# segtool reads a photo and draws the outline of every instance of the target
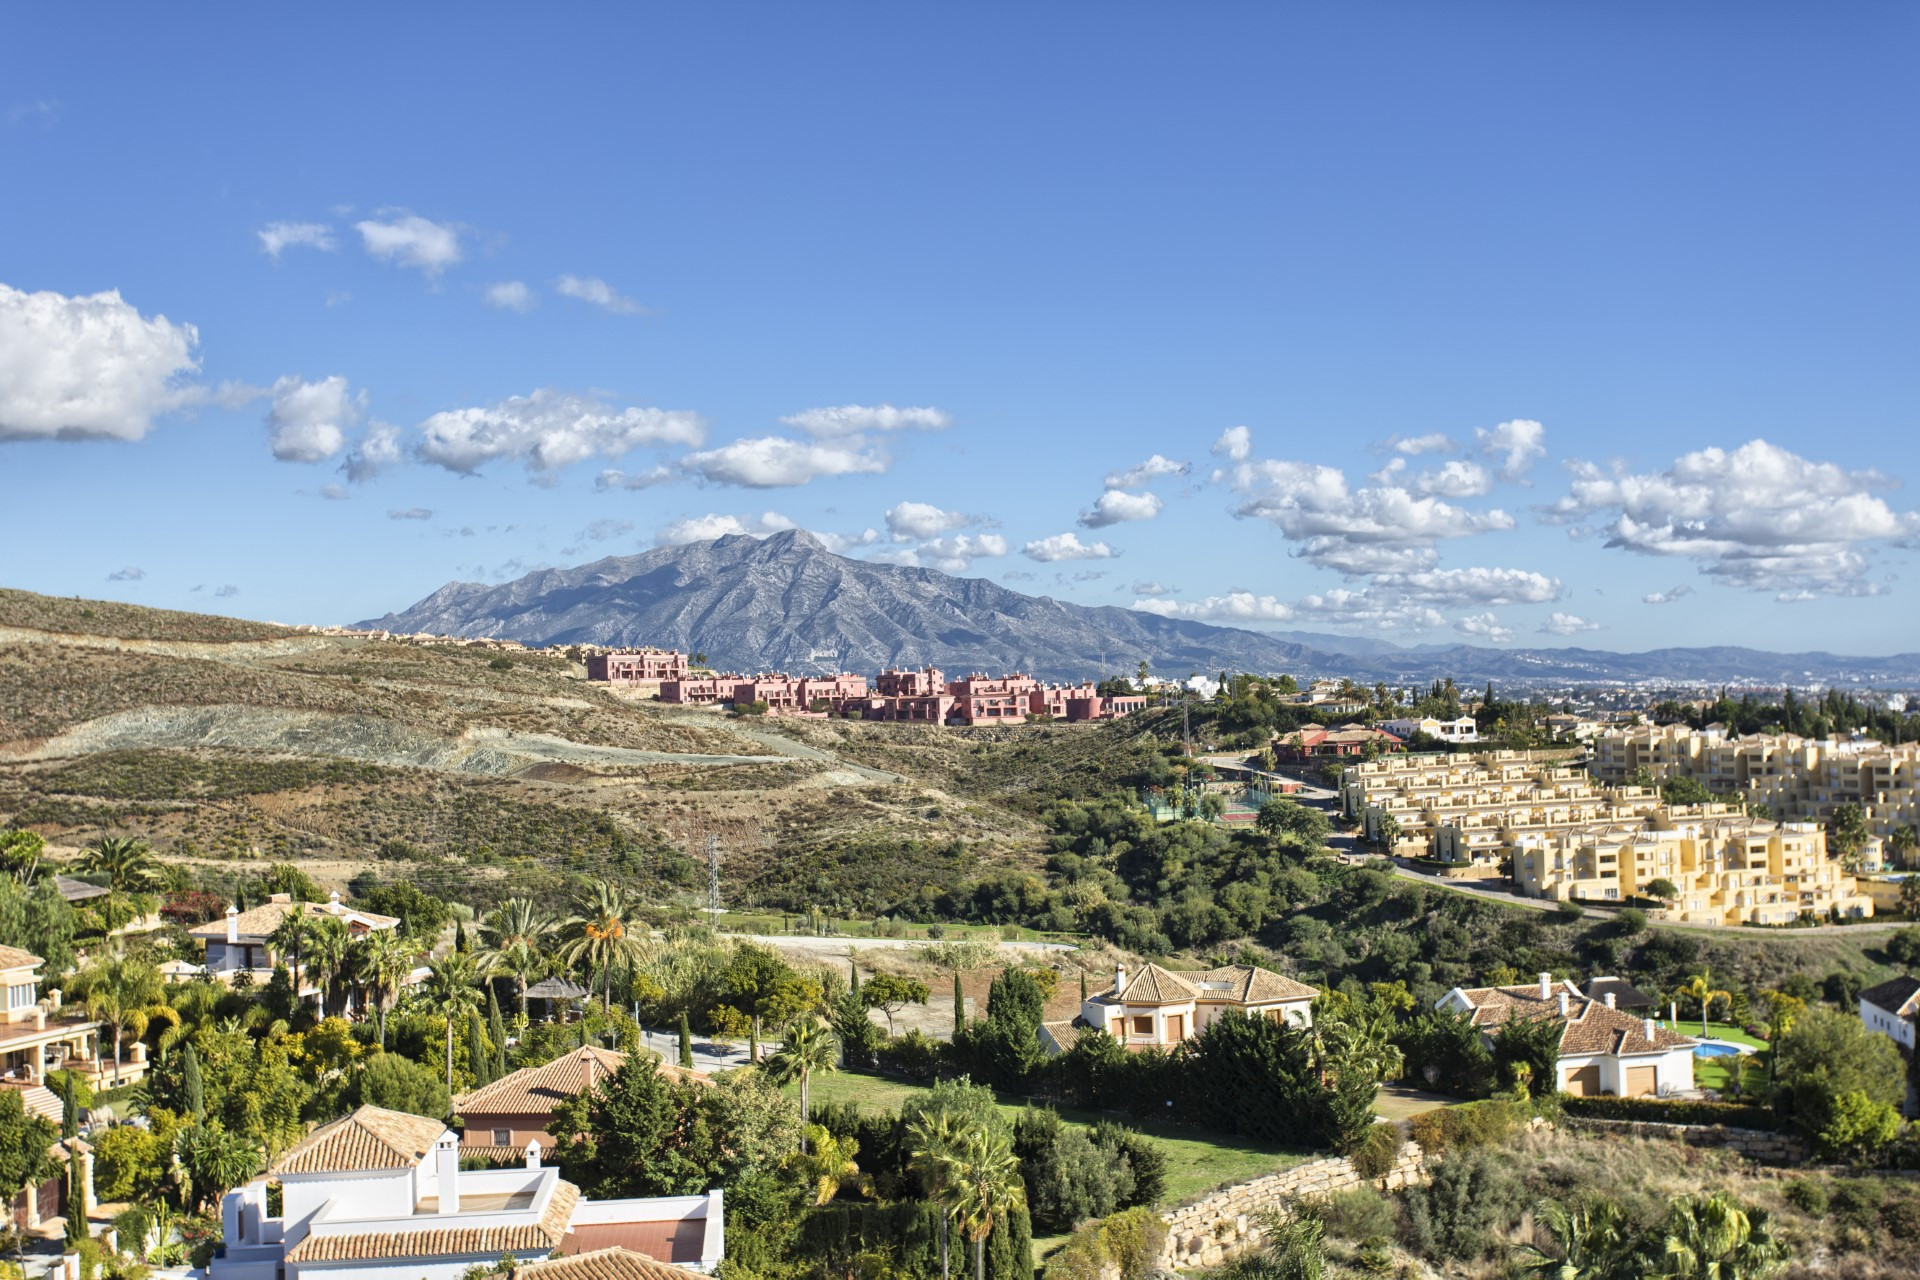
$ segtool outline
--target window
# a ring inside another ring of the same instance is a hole
[[[492,1141],[494,1146],[512,1146],[512,1131],[507,1129],[493,1129],[492,1134]]]
[[[1149,1015],[1144,1016],[1135,1016],[1131,1019],[1132,1027],[1132,1035],[1151,1036],[1153,1032],[1153,1018]]]
[[[36,985],[31,983],[13,985],[9,989],[8,1008],[15,1009],[29,1007],[36,1003]]]

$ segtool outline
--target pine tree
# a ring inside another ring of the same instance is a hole
[[[850,968],[850,992],[857,1001],[861,993],[860,975],[856,957],[849,956]]]
[[[953,976],[954,1031],[956,1038],[965,1026],[965,1005],[960,975],[957,971]]]
[[[199,1057],[193,1045],[189,1043],[182,1049],[181,1072],[183,1101],[188,1114],[196,1120],[204,1119],[205,1113],[204,1088]]]
[[[678,1017],[679,1067],[691,1070],[694,1066],[691,1030],[687,1014],[683,1009]]]

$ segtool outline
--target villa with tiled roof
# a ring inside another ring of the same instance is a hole
[[[1216,1018],[1234,1012],[1311,1026],[1311,1003],[1319,990],[1273,972],[1250,965],[1234,965],[1200,971],[1174,971],[1150,963],[1130,975],[1124,967],[1116,967],[1113,987],[1088,997],[1073,1023],[1045,1023],[1042,1029],[1043,1044],[1057,1052],[1070,1048],[1082,1028],[1102,1030],[1130,1049],[1169,1048],[1200,1032]]]
[[[646,1246],[653,1261],[683,1271],[714,1272],[724,1253],[723,1195],[589,1201],[554,1168],[541,1165],[539,1144],[530,1142],[519,1167],[463,1171],[457,1136],[436,1120],[368,1106],[316,1130],[281,1156],[267,1174],[227,1193],[222,1202],[223,1244],[209,1267],[209,1280],[459,1280],[471,1267],[491,1268],[510,1255],[518,1259]],[[281,1212],[269,1214],[267,1196],[272,1183],[281,1187]]]
[[[1615,998],[1588,999],[1572,981],[1555,982],[1551,974],[1541,973],[1536,984],[1480,988],[1455,988],[1440,999],[1435,1007],[1467,1014],[1490,1045],[1508,1022],[1543,1017],[1559,1024],[1560,1034],[1555,1089],[1572,1095],[1661,1096],[1693,1092],[1694,1040],[1660,1027],[1653,1018],[1637,1016],[1615,1007]]]
[[[349,908],[335,891],[326,903],[296,902],[286,893],[274,893],[267,902],[244,911],[231,904],[223,918],[193,927],[188,934],[203,946],[205,974],[229,984],[240,972],[247,972],[255,983],[264,983],[271,978],[274,967],[283,961],[271,940],[288,916],[301,912],[315,919],[330,918],[344,921],[352,937],[396,929],[401,922],[395,917]],[[302,974],[300,984],[302,996],[317,995],[317,988]]]
[[[454,1099],[454,1110],[465,1124],[460,1143],[463,1156],[504,1162],[521,1160],[530,1141],[550,1146],[547,1128],[558,1106],[596,1086],[597,1082],[620,1069],[627,1059],[622,1052],[591,1046],[577,1049],[547,1063],[520,1069]],[[656,1068],[671,1080],[710,1084],[705,1075],[660,1062]]]
[[[519,1266],[514,1274],[515,1280],[684,1280],[684,1271],[657,1261],[652,1256],[616,1246],[551,1259]]]
[[[1888,1036],[1905,1049],[1912,1050],[1915,1046],[1915,1018],[1920,1016],[1920,979],[1909,975],[1900,975],[1862,991],[1858,997],[1860,1017],[1868,1029]]]

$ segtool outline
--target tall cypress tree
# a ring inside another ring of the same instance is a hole
[[[483,1040],[481,1019],[478,1010],[472,1010],[469,1016],[469,1046],[470,1070],[476,1086],[489,1083],[491,1079],[491,1061],[486,1053]]]
[[[205,1119],[204,1085],[199,1057],[194,1046],[189,1042],[182,1050],[181,1065],[182,1095],[186,1111],[195,1120]]]
[[[488,1031],[494,1047],[493,1078],[498,1079],[507,1074],[506,1044],[507,1034],[497,996],[491,984],[488,986]]]
[[[77,1138],[79,1133],[79,1107],[77,1097],[76,1080],[73,1072],[63,1072],[60,1089],[62,1106],[61,1135],[64,1140],[71,1140]]]
[[[953,974],[954,1031],[956,1036],[965,1028],[965,1007],[961,979],[957,971]]]
[[[860,996],[861,992],[859,969],[856,956],[849,956],[850,968],[850,991],[857,1001]]]
[[[678,1037],[679,1043],[678,1066],[691,1070],[694,1066],[692,1046],[692,1037],[687,1013],[682,1009],[678,1019]]]

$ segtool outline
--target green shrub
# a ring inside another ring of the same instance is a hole
[[[1802,1177],[1789,1182],[1782,1192],[1788,1202],[1811,1217],[1824,1217],[1828,1211],[1829,1198],[1825,1184],[1820,1179],[1813,1177]]]
[[[1732,1128],[1772,1130],[1778,1127],[1774,1113],[1766,1108],[1744,1104],[1641,1097],[1602,1096],[1566,1097],[1560,1102],[1565,1114],[1572,1118],[1610,1119],[1693,1125],[1719,1125]]]
[[[1881,1207],[1880,1214],[1881,1225],[1896,1239],[1906,1241],[1920,1240],[1920,1200],[1903,1196],[1897,1199],[1891,1199]]]
[[[1451,1149],[1465,1149],[1490,1145],[1502,1141],[1527,1120],[1530,1113],[1526,1105],[1502,1099],[1491,1099],[1442,1108],[1415,1116],[1410,1122],[1414,1139],[1429,1156],[1437,1156]]]
[[[1408,1188],[1404,1201],[1406,1212],[1405,1241],[1411,1249],[1432,1260],[1473,1261],[1489,1255],[1502,1235],[1518,1221],[1531,1200],[1508,1158],[1484,1149],[1456,1151],[1434,1167],[1429,1184]]]
[[[1329,1234],[1336,1238],[1358,1243],[1393,1233],[1396,1217],[1392,1202],[1372,1187],[1363,1186],[1334,1194],[1317,1210]]]
[[[1371,1181],[1383,1179],[1390,1170],[1402,1144],[1397,1126],[1390,1123],[1375,1123],[1362,1137],[1348,1156],[1357,1174]]]
[[[1118,1280],[1143,1280],[1156,1270],[1166,1228],[1152,1210],[1141,1206],[1115,1214],[1101,1221],[1084,1223],[1074,1231],[1071,1239],[1048,1259],[1043,1274],[1044,1280],[1110,1280],[1117,1272]]]
[[[1844,1179],[1835,1183],[1829,1201],[1831,1214],[1838,1220],[1863,1227],[1877,1222],[1884,1198],[1883,1188],[1878,1182],[1870,1179]]]

